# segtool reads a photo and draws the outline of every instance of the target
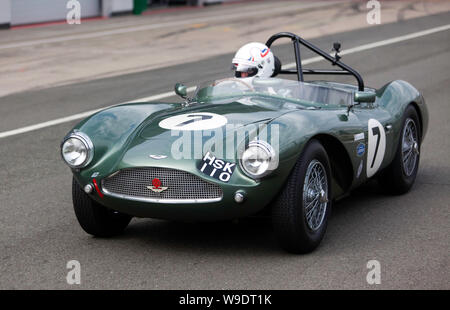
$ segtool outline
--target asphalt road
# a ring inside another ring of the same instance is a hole
[[[202,224],[184,224],[148,219],[134,219],[123,236],[111,239],[98,239],[85,234],[79,226],[73,213],[71,199],[71,173],[59,157],[59,142],[76,122],[66,123],[23,134],[0,139],[0,289],[28,288],[89,289],[326,289],[401,289],[450,289],[450,165],[449,161],[450,145],[449,99],[450,95],[450,30],[345,56],[343,61],[360,70],[368,86],[379,87],[394,79],[405,79],[423,92],[430,110],[430,128],[422,149],[420,168],[416,183],[411,192],[402,196],[389,196],[382,193],[373,182],[335,204],[327,233],[320,247],[312,254],[300,256],[286,254],[277,245],[268,222],[261,220],[244,220],[238,223]],[[195,82],[227,76],[231,54],[196,62],[145,72],[42,90],[25,92],[0,98],[0,132],[170,90],[175,81]],[[336,40],[342,41],[343,49],[448,24],[450,13],[437,15],[343,33],[312,40],[320,46],[327,49]],[[66,262],[77,259],[81,264],[81,285],[70,286],[66,282]],[[367,261],[377,259],[381,265],[381,284],[373,286],[366,283]],[[284,58],[288,53],[286,47],[280,47],[276,52]]]

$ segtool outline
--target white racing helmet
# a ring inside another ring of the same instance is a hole
[[[235,70],[235,77],[240,78],[255,77],[268,78],[274,75],[275,67],[275,59],[273,54],[270,50],[265,44],[254,42],[245,45],[240,48],[235,55],[232,61],[233,65],[233,70]]]

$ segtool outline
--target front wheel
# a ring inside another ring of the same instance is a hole
[[[293,169],[285,186],[272,208],[272,220],[275,233],[282,247],[286,250],[293,253],[307,253],[313,251],[320,243],[325,233],[331,208],[331,173],[329,161],[327,154],[320,142],[316,140],[311,140],[305,147],[305,148]]]
[[[72,199],[75,213],[79,223],[83,230],[89,234],[99,237],[110,237],[122,233],[129,223],[131,219],[131,216],[114,211],[101,205],[92,199],[82,190],[77,181],[73,178],[72,187]]]

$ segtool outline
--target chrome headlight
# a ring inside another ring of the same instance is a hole
[[[61,154],[65,162],[72,168],[81,168],[87,166],[91,161],[93,157],[94,153],[94,148],[92,142],[89,137],[81,132],[75,132],[68,136],[63,142],[61,148]]]
[[[255,140],[250,142],[248,146],[242,154],[240,161],[240,165],[244,172],[249,176],[253,178],[260,178],[269,174],[278,167],[278,157],[275,151],[271,145],[264,141],[260,140]]]

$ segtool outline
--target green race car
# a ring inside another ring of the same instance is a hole
[[[177,84],[174,91],[185,100],[176,103],[149,102],[124,104],[103,110],[83,120],[70,131],[61,144],[61,155],[73,172],[72,196],[75,213],[82,228],[89,234],[106,237],[121,233],[135,216],[180,221],[215,221],[236,219],[268,211],[271,215],[275,233],[282,247],[293,253],[306,253],[316,248],[324,236],[333,201],[345,195],[371,178],[378,178],[389,191],[398,194],[406,193],[414,183],[418,169],[421,145],[428,126],[428,112],[423,98],[419,91],[405,81],[393,81],[378,89],[367,88],[358,72],[340,61],[339,44],[335,44],[336,54],[332,56],[293,33],[277,33],[266,42],[267,47],[280,38],[292,39],[296,60],[296,69],[284,70],[279,63],[275,75],[294,75],[298,80],[276,78],[255,78],[250,80],[234,78],[220,80],[198,86],[193,97],[188,98],[185,85]],[[308,48],[339,68],[335,70],[309,69],[301,67],[300,46]],[[326,81],[303,82],[303,74],[338,75],[351,75],[356,78],[358,86]]]

